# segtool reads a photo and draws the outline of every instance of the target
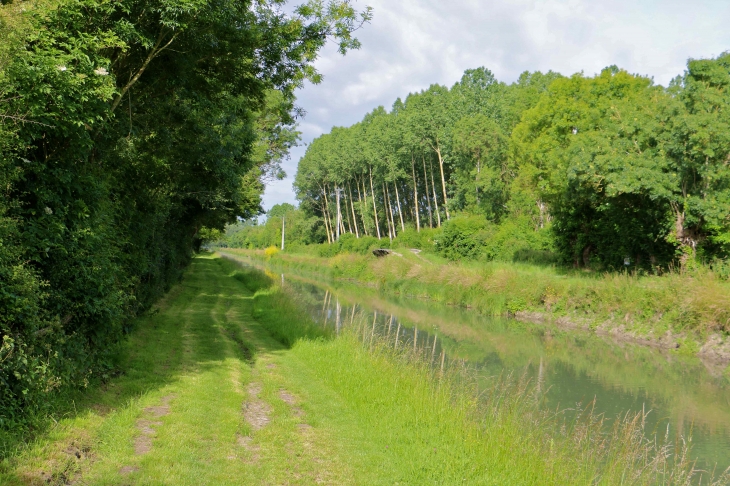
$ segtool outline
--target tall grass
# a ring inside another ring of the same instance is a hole
[[[667,437],[645,438],[645,414],[627,415],[618,420],[606,431],[603,417],[595,415],[590,404],[568,415],[561,411],[547,412],[540,407],[541,394],[539,385],[517,377],[485,377],[457,361],[451,362],[433,356],[431,348],[420,348],[400,335],[397,341],[393,329],[379,328],[368,319],[358,318],[335,339],[305,315],[296,298],[269,281],[267,286],[258,288],[255,299],[257,319],[268,331],[289,345],[300,360],[353,410],[366,437],[355,437],[362,460],[370,463],[360,479],[363,484],[381,484],[383,476],[392,484],[541,484],[651,485],[727,484],[729,475],[708,482],[709,473],[695,470],[689,458],[689,442],[671,443]],[[259,276],[257,284],[266,284]]]

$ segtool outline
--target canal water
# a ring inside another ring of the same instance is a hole
[[[674,440],[691,437],[692,456],[697,460],[697,467],[706,470],[723,471],[730,466],[730,368],[672,352],[624,342],[582,331],[560,329],[550,325],[526,323],[511,319],[487,317],[466,309],[438,304],[402,296],[390,296],[351,283],[326,281],[320,276],[299,275],[267,267],[266,272],[294,294],[318,323],[338,330],[364,318],[382,330],[398,331],[402,345],[416,345],[420,349],[432,352],[437,363],[443,353],[450,362],[463,361],[488,374],[498,376],[507,373],[528,377],[544,391],[544,405],[552,410],[586,406],[595,400],[595,410],[611,420],[628,413],[649,412],[645,429],[648,434],[668,435]],[[238,263],[259,266],[251,262],[243,262],[236,256]]]

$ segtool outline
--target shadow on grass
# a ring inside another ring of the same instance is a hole
[[[51,413],[35,419],[33,429],[21,433],[0,435],[0,480],[22,481],[16,470],[20,457],[35,446],[61,440],[55,433],[60,428],[62,438],[64,427],[84,429],[85,423],[76,421],[95,416],[105,417],[134,406],[137,400],[180,381],[183,375],[205,372],[219,366],[234,353],[236,358],[253,366],[257,354],[282,351],[302,339],[327,339],[328,333],[292,312],[292,305],[282,305],[285,298],[273,288],[274,281],[262,272],[244,267],[209,254],[202,254],[194,259],[182,282],[171,290],[148,315],[136,319],[132,332],[119,347],[115,355],[116,369],[112,378],[102,383],[98,381],[83,390],[69,391],[51,398]]]

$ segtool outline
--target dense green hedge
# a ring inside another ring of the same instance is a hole
[[[200,2],[144,0],[52,0],[4,2],[0,6],[0,334],[0,432],[23,428],[52,404],[54,393],[104,378],[113,366],[113,348],[128,330],[133,317],[146,309],[178,279],[203,238],[239,218],[249,218],[259,213],[263,178],[280,174],[279,162],[297,140],[293,91],[306,79],[319,81],[311,63],[328,38],[337,39],[343,52],[358,45],[350,34],[370,13],[359,14],[345,2],[310,2],[286,16],[277,1],[204,0]]]

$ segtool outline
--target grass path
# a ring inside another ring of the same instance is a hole
[[[62,420],[27,450],[2,466],[0,484],[179,485],[278,484],[353,484],[352,464],[339,455],[346,450],[330,432],[330,424],[346,418],[335,396],[315,383],[309,385],[296,370],[302,368],[294,355],[273,339],[252,317],[252,294],[242,284],[228,275],[221,259],[199,258],[194,261],[185,281],[162,302],[156,315],[143,319],[130,341],[123,375],[100,389],[89,392],[73,417]],[[302,399],[313,395],[317,397],[312,403]]]

